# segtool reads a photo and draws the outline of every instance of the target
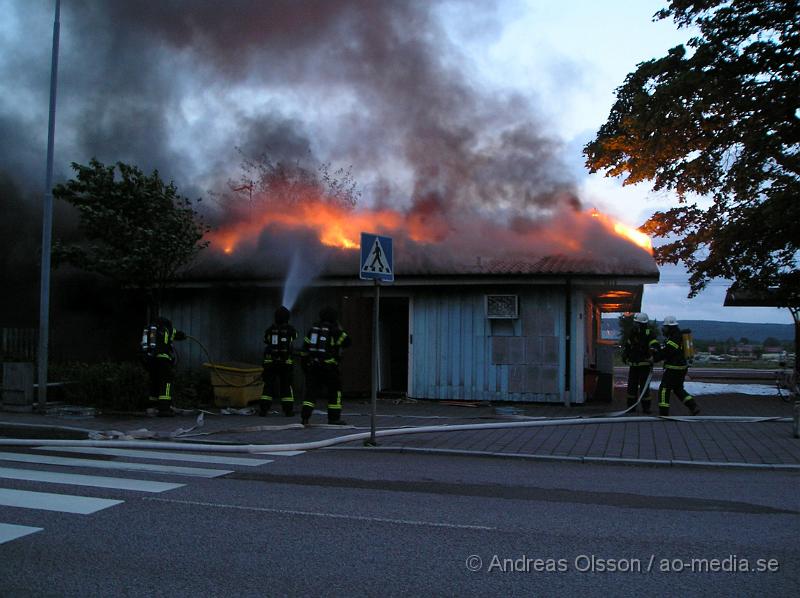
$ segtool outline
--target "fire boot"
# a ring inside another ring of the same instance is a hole
[[[690,411],[690,415],[694,416],[699,415],[700,411],[699,407],[697,406],[696,402],[693,397],[690,396],[683,400],[685,405]]]
[[[332,409],[328,411],[328,425],[347,425],[347,422],[341,419],[341,409]]]
[[[305,426],[309,424],[309,419],[313,412],[314,408],[314,404],[309,402],[304,401],[301,412],[301,423]]]
[[[642,409],[643,414],[648,415],[652,414],[651,413],[651,401],[648,397],[648,399],[642,399],[641,403]]]
[[[282,399],[282,407],[283,413],[285,417],[294,417],[294,403],[293,399]]]

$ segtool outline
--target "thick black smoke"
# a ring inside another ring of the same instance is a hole
[[[194,198],[235,178],[240,158],[235,147],[252,156],[266,151],[272,159],[351,166],[356,179],[363,183],[363,200],[446,220],[451,214],[498,213],[507,218],[546,218],[559,211],[559,203],[573,185],[559,157],[560,146],[541,132],[535,108],[522,96],[485,89],[468,75],[467,61],[451,43],[437,18],[442,5],[459,5],[472,19],[494,25],[492,3],[464,0],[226,0],[72,0],[62,4],[56,159],[56,182],[71,176],[70,161],[133,162],[146,171],[158,169],[165,178],[174,180],[183,194]],[[29,219],[36,210],[25,202],[42,197],[53,3],[0,1],[8,33],[0,38],[0,134],[0,175],[11,181],[2,188],[11,218]],[[3,251],[21,242],[17,228],[0,241]]]

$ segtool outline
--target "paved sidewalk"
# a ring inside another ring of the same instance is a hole
[[[498,457],[685,466],[768,467],[800,471],[800,439],[793,439],[791,418],[793,405],[772,397],[733,394],[698,396],[702,417],[677,420],[619,417],[612,423],[591,420],[603,414],[624,409],[624,398],[618,388],[614,402],[567,407],[562,405],[470,404],[450,404],[434,401],[379,401],[377,411],[378,447],[365,448],[363,437],[340,443],[331,448],[368,450],[417,451],[453,454],[478,454]],[[172,418],[153,418],[138,414],[104,414],[89,418],[0,412],[0,438],[86,438],[89,430],[105,433],[106,438],[122,435],[168,441],[273,445],[299,445],[355,434],[367,435],[370,430],[370,403],[363,401],[345,402],[344,417],[348,426],[326,426],[324,413],[315,413],[310,427],[303,428],[296,418],[285,418],[277,413],[265,418],[255,416],[204,414],[203,427],[196,427],[197,414],[186,413]],[[380,431],[445,425],[449,429],[381,436]],[[719,421],[712,418],[727,416],[781,418],[785,421]],[[493,428],[452,431],[453,426],[491,424]],[[560,425],[545,425],[546,419],[571,419]],[[681,404],[673,407],[674,416],[687,415]]]

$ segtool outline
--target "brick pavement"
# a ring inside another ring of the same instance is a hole
[[[413,433],[378,438],[379,450],[431,451],[531,458],[619,462],[632,461],[667,464],[718,464],[730,466],[774,466],[800,469],[800,439],[793,438],[791,421],[746,422],[706,420],[701,419],[631,421],[625,416],[613,423],[598,423],[586,418],[624,408],[624,399],[618,389],[613,403],[583,405],[567,408],[562,405],[500,405],[456,406],[432,401],[400,402],[379,400],[377,425],[379,430],[407,427],[504,423],[520,427],[519,422],[535,422],[535,418],[574,418],[569,425]],[[238,415],[206,415],[203,427],[193,431],[204,435],[188,437],[193,441],[256,444],[300,444],[368,431],[370,424],[370,405],[362,400],[345,403],[345,418],[351,426],[341,427],[315,426],[304,428],[295,420],[276,415],[266,418]],[[46,415],[0,412],[0,436],[23,437],[22,429],[8,425],[17,424],[127,432],[144,429],[158,434],[165,439],[180,428],[189,429],[195,424],[196,415],[186,414],[171,418],[153,418],[127,414],[109,414],[91,418],[77,419]],[[705,416],[791,417],[793,406],[774,397],[739,395],[710,395],[697,398]],[[359,439],[339,446],[350,449],[363,448],[363,441]],[[325,414],[315,414],[311,422],[325,422]],[[684,415],[682,405],[673,407],[674,415]]]

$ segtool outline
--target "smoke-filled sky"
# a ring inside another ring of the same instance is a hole
[[[509,221],[538,223],[575,205],[597,208],[635,227],[672,200],[642,187],[622,189],[618,182],[586,173],[580,151],[608,115],[615,89],[638,62],[660,55],[689,36],[669,22],[650,21],[664,1],[435,0],[62,0],[55,162],[56,182],[71,177],[69,163],[131,161],[146,171],[157,169],[188,197],[205,197],[210,210],[209,192],[238,177],[242,156],[255,157],[265,152],[274,160],[306,165],[330,163],[332,170],[349,167],[360,191],[360,204],[459,219],[504,217]],[[54,0],[0,0],[0,205],[4,213],[2,269],[28,263],[38,244],[41,194],[43,190]],[[684,318],[790,323],[786,310],[722,308],[725,283],[714,283],[698,298],[688,301],[685,277],[675,268],[663,268],[661,284],[646,287],[644,309],[659,319],[668,313]],[[67,234],[75,219],[61,206],[56,214],[57,233]]]

